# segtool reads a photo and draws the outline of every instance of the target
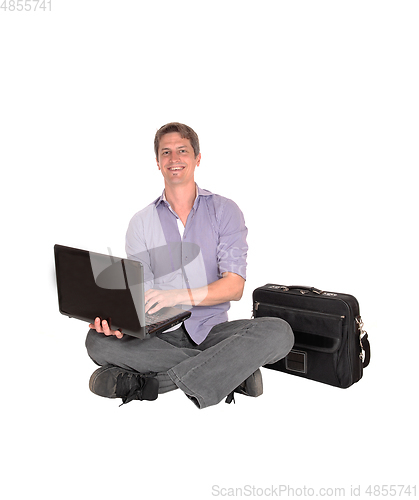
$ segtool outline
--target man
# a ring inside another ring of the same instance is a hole
[[[144,340],[134,338],[117,331],[111,330],[105,321],[101,324],[97,317],[85,341],[89,355],[101,368],[95,371],[90,380],[90,390],[101,396],[122,398],[123,403],[136,399],[156,399],[158,394],[179,388],[201,409],[218,403],[227,396],[230,403],[234,391],[255,397],[262,393],[262,380],[259,367],[282,358],[289,352],[295,340],[289,324],[278,318],[262,318],[228,322],[227,317],[230,301],[241,300],[246,276],[247,232],[242,213],[233,201],[197,187],[194,176],[201,159],[198,136],[190,127],[179,123],[169,123],[158,130],[155,137],[155,150],[157,165],[164,178],[163,195],[131,219],[126,236],[126,250],[128,258],[141,261],[144,267],[146,312],[155,313],[164,307],[175,306],[191,309],[192,315],[183,325]]]

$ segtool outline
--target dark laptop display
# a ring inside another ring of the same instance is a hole
[[[186,311],[178,308],[165,308],[154,314],[145,314],[144,307],[144,287],[143,268],[141,263],[133,260],[119,258],[55,244],[54,248],[59,310],[64,315],[88,322],[93,323],[96,317],[107,320],[114,330],[119,329],[126,334],[143,339],[153,334],[161,332],[186,320],[191,315],[190,311]]]

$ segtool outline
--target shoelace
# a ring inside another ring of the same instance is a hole
[[[130,402],[135,399],[136,400],[142,400],[142,391],[145,384],[145,378],[140,375],[132,374],[126,372],[118,376],[117,380],[116,389],[116,393],[117,397],[121,397],[122,401],[121,406]]]
[[[236,391],[232,391],[226,398],[225,403],[230,404],[232,401],[235,405],[235,401],[234,392]]]

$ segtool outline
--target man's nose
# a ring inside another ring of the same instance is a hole
[[[180,158],[178,153],[177,152],[173,152],[171,156],[170,161],[171,163],[176,162],[178,162]]]

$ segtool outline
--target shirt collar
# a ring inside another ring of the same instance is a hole
[[[197,201],[200,196],[212,196],[210,195],[214,194],[207,190],[199,188],[199,187],[196,183],[196,194],[194,202],[194,206],[195,206]],[[163,190],[162,195],[154,202],[156,207],[162,202],[168,205],[168,203],[165,194],[165,190]]]

